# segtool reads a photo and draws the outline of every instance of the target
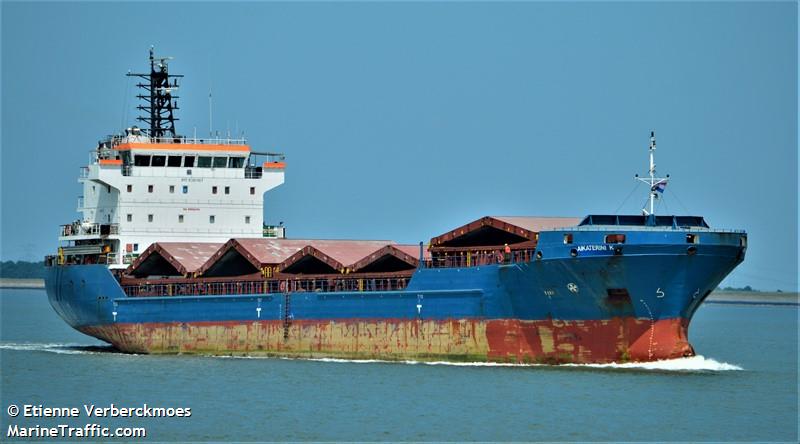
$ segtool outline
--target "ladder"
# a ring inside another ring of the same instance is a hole
[[[283,336],[284,340],[288,340],[289,334],[289,330],[292,321],[291,310],[290,303],[291,305],[291,294],[287,285],[287,289],[284,293],[284,302],[283,325]]]

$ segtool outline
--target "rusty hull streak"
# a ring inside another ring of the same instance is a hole
[[[175,323],[114,324],[79,328],[83,332],[108,342],[123,352],[142,353],[176,353],[222,355],[259,355],[296,357],[399,360],[441,360],[446,361],[540,363],[580,363],[646,361],[693,356],[694,352],[687,339],[688,322],[672,319],[654,322],[632,318],[616,318],[602,321],[444,320],[379,320],[293,321],[287,327],[281,320]]]

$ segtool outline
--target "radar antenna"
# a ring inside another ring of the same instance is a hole
[[[650,165],[649,172],[649,177],[645,178],[641,178],[638,174],[634,175],[636,179],[645,183],[650,187],[648,202],[649,202],[649,212],[647,208],[642,208],[642,213],[647,216],[654,215],[655,200],[659,199],[659,194],[664,192],[669,178],[669,173],[664,178],[656,177],[656,165],[654,161],[654,153],[656,149],[656,141],[654,131],[651,130],[649,152]]]
[[[177,137],[175,129],[175,121],[180,119],[173,116],[173,111],[179,109],[176,100],[178,96],[172,93],[178,89],[178,79],[184,75],[172,75],[168,73],[168,62],[173,57],[155,57],[153,45],[149,51],[151,70],[149,74],[139,73],[128,73],[127,76],[139,77],[147,82],[137,83],[137,87],[147,93],[135,96],[144,103],[137,106],[138,110],[143,111],[143,115],[138,116],[137,120],[146,123],[149,129],[142,129],[149,137],[157,139],[173,139]]]

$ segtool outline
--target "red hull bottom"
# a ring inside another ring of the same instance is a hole
[[[571,321],[551,320],[534,321],[516,320],[419,320],[397,319],[366,320],[294,321],[287,325],[280,321],[274,321],[113,324],[81,327],[80,331],[110,343],[121,351],[136,353],[188,353],[222,355],[256,355],[319,358],[534,363],[594,363],[661,360],[691,356],[695,354],[687,338],[688,320],[678,318],[655,321],[631,318],[615,318],[608,320]]]

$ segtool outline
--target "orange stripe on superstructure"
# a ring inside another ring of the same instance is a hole
[[[120,159],[99,159],[98,162],[101,165],[122,165],[122,160]]]
[[[236,145],[214,144],[189,144],[155,143],[125,143],[117,146],[116,149],[120,151],[131,150],[167,150],[174,151],[178,150],[183,151],[224,151],[249,152],[251,148],[247,145]]]
[[[264,162],[262,166],[263,168],[272,169],[285,169],[287,163],[283,162]]]

